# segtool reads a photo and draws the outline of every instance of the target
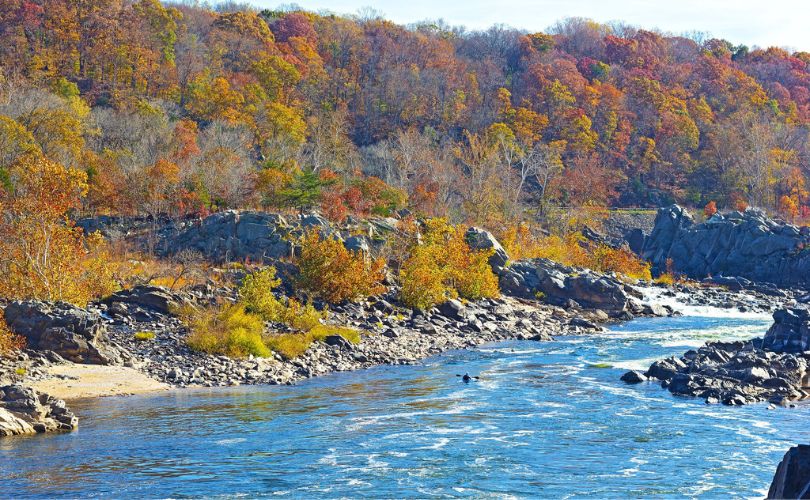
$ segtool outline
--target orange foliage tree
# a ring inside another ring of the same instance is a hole
[[[38,156],[28,156],[8,168],[8,183],[0,194],[0,206],[4,215],[0,223],[0,295],[10,298],[33,298],[47,300],[60,300],[83,305],[96,296],[111,292],[114,286],[111,274],[104,264],[100,254],[101,248],[100,236],[85,237],[82,230],[74,225],[67,217],[68,212],[79,207],[81,198],[88,190],[86,174]]]
[[[316,231],[310,231],[305,234],[301,243],[300,256],[297,261],[299,272],[299,283],[305,291],[330,303],[336,304],[385,292],[385,287],[382,283],[385,276],[384,270],[385,262],[380,259],[371,259],[359,252],[347,250],[342,242],[332,237],[322,236]]]

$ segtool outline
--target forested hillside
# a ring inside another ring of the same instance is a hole
[[[724,40],[672,36],[623,25],[602,25],[582,19],[567,19],[544,32],[526,33],[499,27],[476,33],[434,22],[405,27],[377,18],[344,17],[291,11],[260,11],[232,5],[222,9],[149,0],[0,0],[0,164],[6,190],[13,190],[20,177],[19,159],[40,155],[88,176],[80,210],[92,213],[184,214],[228,207],[322,207],[329,217],[340,220],[348,213],[386,213],[407,206],[422,214],[495,225],[548,205],[656,206],[673,201],[699,206],[715,201],[721,208],[752,204],[780,211],[790,219],[809,210],[805,182],[808,169],[810,106],[810,53],[736,46]]]

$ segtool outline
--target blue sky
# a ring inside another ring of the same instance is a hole
[[[291,0],[305,9],[315,11],[326,10],[343,14],[353,14],[363,7],[371,7],[383,13],[386,18],[404,24],[429,19],[444,19],[449,25],[463,25],[473,29],[485,28],[498,23],[532,31],[542,31],[560,18],[576,16],[590,18],[600,22],[621,20],[633,25],[679,34],[688,31],[710,32],[714,37],[727,39],[733,43],[764,47],[772,45],[810,52],[810,0],[549,0],[504,0],[496,1],[474,0]],[[270,0],[247,0],[252,4],[265,8],[274,8],[285,2]]]

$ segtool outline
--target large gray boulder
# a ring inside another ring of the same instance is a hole
[[[810,228],[802,228],[770,219],[761,211],[754,209],[722,215],[716,214],[702,224],[695,224],[690,214],[682,207],[674,205],[659,210],[652,233],[645,238],[639,253],[642,258],[651,262],[654,273],[663,273],[671,265],[673,271],[684,274],[694,279],[703,279],[709,276],[736,276],[759,282],[773,283],[785,287],[810,285]]]
[[[767,499],[784,499],[789,498],[794,499],[810,497],[810,445],[798,445],[789,449],[777,467],[776,471],[767,495]]]
[[[470,227],[465,234],[465,238],[468,245],[471,249],[476,250],[493,251],[493,255],[489,259],[489,263],[494,272],[498,273],[505,267],[509,259],[507,252],[498,241],[490,232],[480,228],[474,227]]]
[[[807,309],[787,308],[775,311],[773,315],[774,323],[767,332],[763,340],[763,349],[783,353],[799,353],[810,350],[810,313]]]
[[[530,299],[541,298],[551,304],[564,306],[573,301],[581,307],[603,310],[615,316],[625,311],[631,303],[624,283],[610,276],[598,274],[586,269],[575,269],[541,258],[515,262],[499,274],[499,285],[504,294]]]
[[[54,303],[33,300],[12,302],[5,309],[5,320],[11,330],[25,338],[29,348],[37,350],[46,350],[55,352],[64,358],[76,363],[97,364],[115,364],[120,362],[120,357],[116,350],[104,344],[106,329],[99,315],[69,304],[60,302]]]

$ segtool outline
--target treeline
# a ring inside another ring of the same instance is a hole
[[[724,40],[675,37],[622,25],[603,25],[581,19],[563,20],[545,33],[524,33],[499,26],[480,33],[431,22],[405,27],[375,17],[345,17],[296,11],[260,11],[232,5],[217,10],[193,3],[172,4],[149,0],[0,0],[0,170],[6,190],[14,189],[13,166],[24,156],[41,155],[88,176],[81,209],[91,213],[187,214],[227,207],[321,206],[333,220],[351,213],[384,215],[407,206],[420,213],[497,226],[520,217],[526,208],[541,209],[550,205],[610,205],[653,206],[675,201],[702,206],[713,201],[722,208],[755,205],[780,210],[791,218],[810,211],[805,181],[808,170],[810,106],[810,53],[736,46]]]

